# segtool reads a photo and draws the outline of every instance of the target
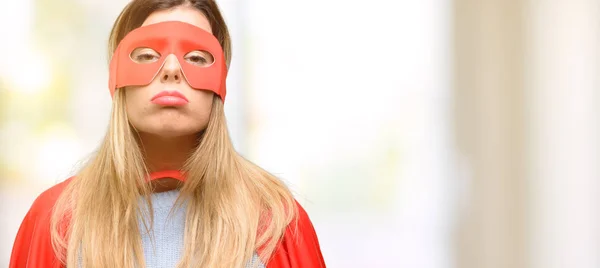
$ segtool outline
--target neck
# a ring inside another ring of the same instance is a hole
[[[142,149],[149,173],[170,170],[181,170],[189,156],[193,151],[197,145],[197,136],[195,135],[176,137],[161,137],[146,133],[139,133]],[[177,188],[182,182],[172,178],[160,178],[152,181],[156,192],[160,192]]]

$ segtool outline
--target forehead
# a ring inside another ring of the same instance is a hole
[[[129,33],[120,43],[117,50],[122,51],[127,54],[131,53],[134,49],[142,47],[148,47],[164,53],[180,53],[187,52],[198,49],[207,51],[214,55],[220,54],[222,49],[218,40],[211,33],[193,25],[179,21],[166,21],[137,28]]]
[[[169,9],[157,11],[152,13],[146,19],[141,27],[168,21],[177,21],[187,23],[195,26],[202,29],[207,32],[212,33],[212,28],[206,16],[202,12],[195,8],[187,5],[184,5]]]

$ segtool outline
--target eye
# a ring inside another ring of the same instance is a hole
[[[209,52],[205,51],[196,50],[188,53],[184,56],[184,58],[188,63],[201,67],[207,67],[211,65],[214,61],[213,57]]]
[[[140,47],[142,48],[137,48],[131,53],[130,57],[134,62],[142,64],[152,63],[157,61],[160,57],[160,53],[159,53],[154,50],[150,48]]]

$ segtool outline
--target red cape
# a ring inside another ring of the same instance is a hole
[[[26,215],[20,227],[15,240],[10,261],[9,268],[64,268],[63,264],[57,259],[52,248],[50,233],[50,219],[53,207],[62,191],[72,178],[69,179],[54,186],[39,195]],[[314,228],[307,214],[300,204],[296,203],[298,207],[298,222],[297,229],[290,224],[270,260],[266,265],[267,268],[326,268]]]

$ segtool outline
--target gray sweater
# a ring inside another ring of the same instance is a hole
[[[153,229],[150,233],[146,233],[142,221],[140,221],[140,230],[142,230],[142,240],[145,260],[147,267],[158,268],[166,268],[175,267],[181,257],[183,248],[185,217],[185,206],[172,212],[171,210],[179,193],[178,189],[164,192],[151,194],[154,216]],[[245,265],[252,268],[255,263],[259,263],[258,267],[262,268],[266,267],[260,261],[256,252],[251,261]]]

